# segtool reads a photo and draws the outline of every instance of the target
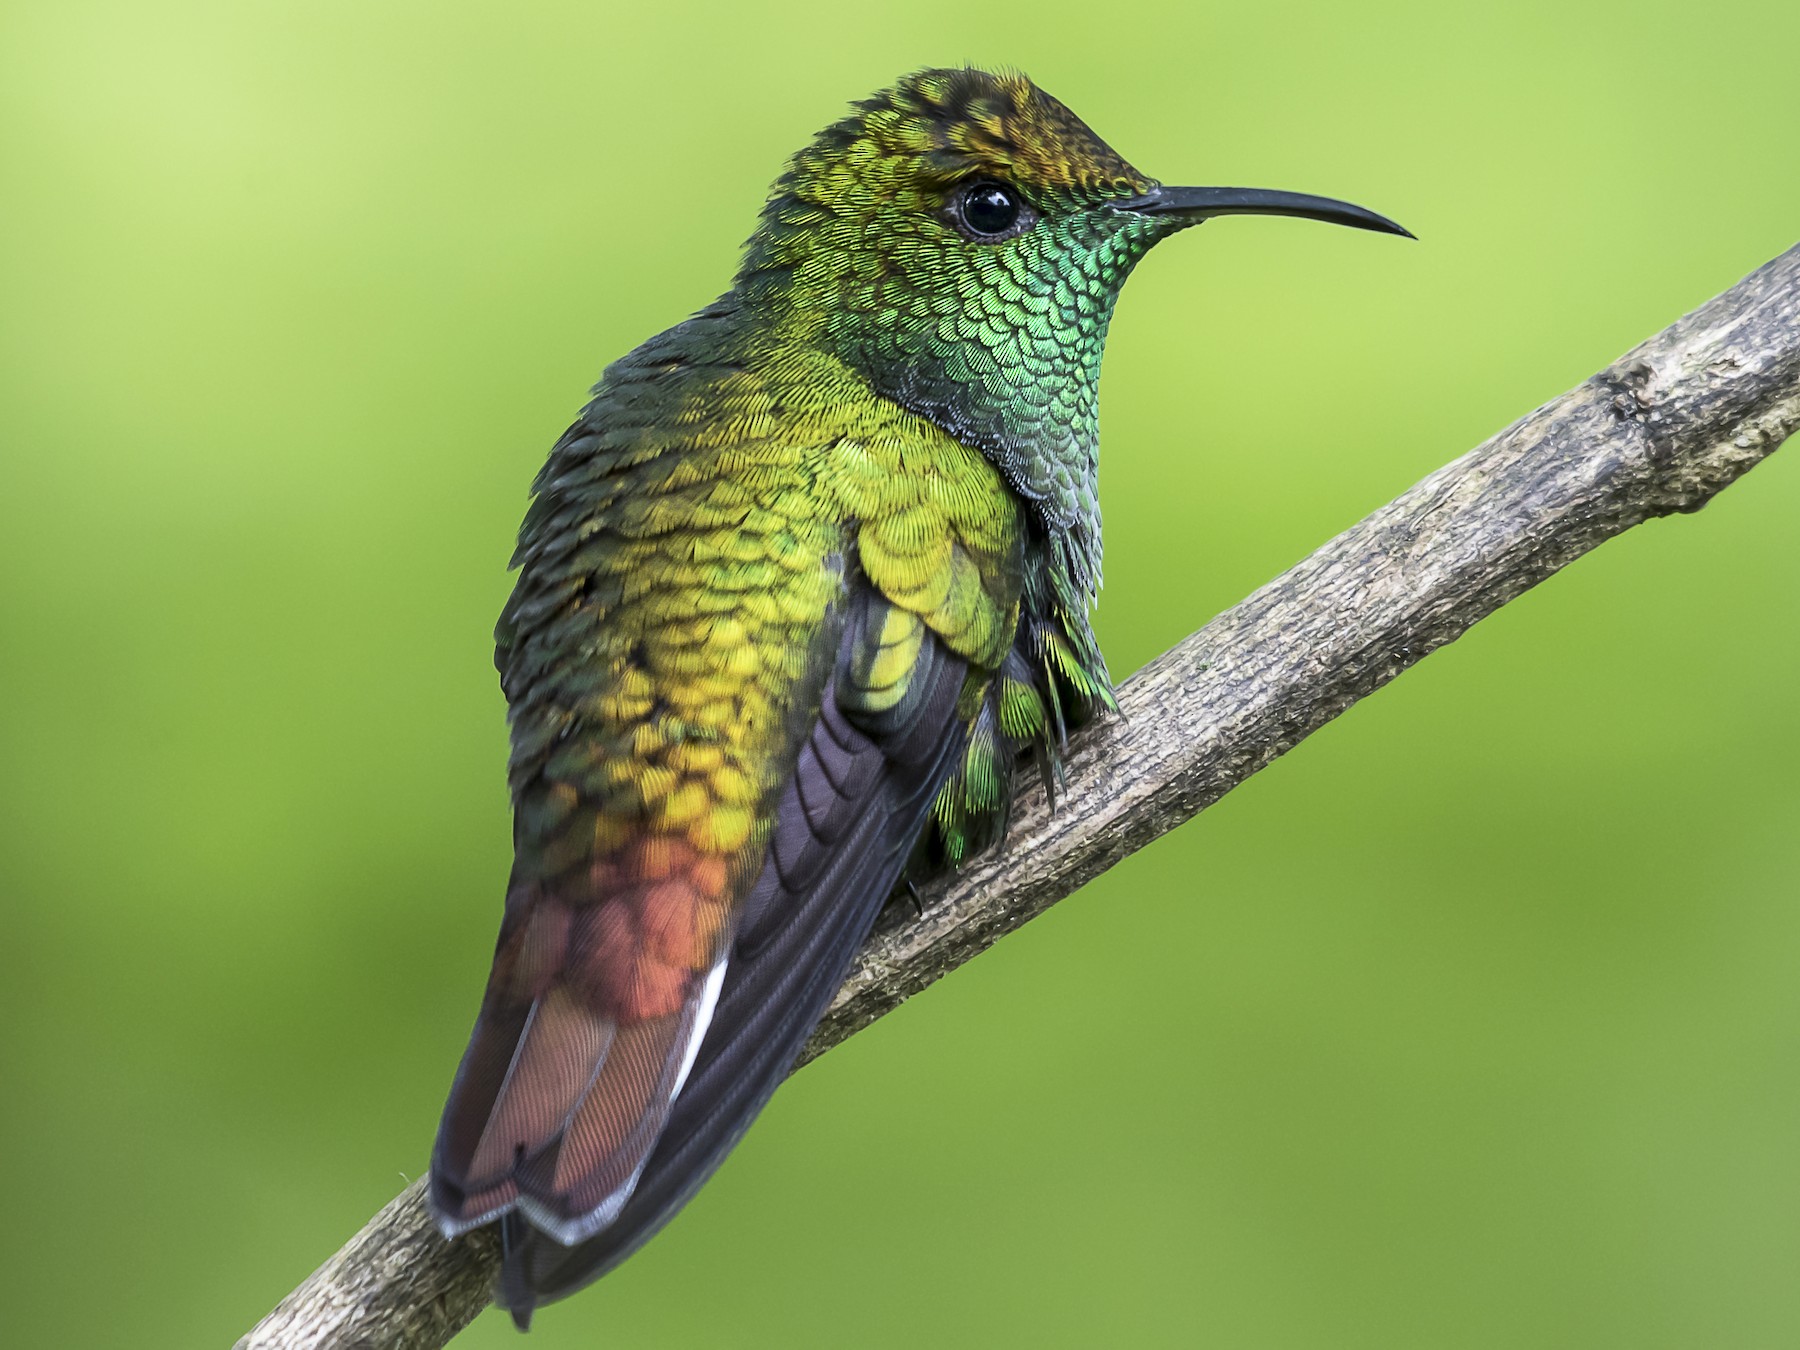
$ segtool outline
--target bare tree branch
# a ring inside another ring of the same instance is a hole
[[[1144,668],[1120,689],[1122,711],[1077,736],[1055,813],[1028,784],[1006,846],[925,893],[923,916],[888,916],[805,1051],[802,1062],[823,1053],[1134,851],[1203,809],[1358,700],[1596,545],[1652,517],[1697,510],[1800,427],[1800,245],[1592,377],[1421,482]],[[239,1343],[240,1350],[442,1347],[488,1303],[498,1246],[486,1231],[447,1244],[428,1220],[421,1183],[413,1183]]]

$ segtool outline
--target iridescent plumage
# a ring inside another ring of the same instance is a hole
[[[957,862],[1002,832],[1014,762],[1033,752],[1054,772],[1065,731],[1112,701],[1107,672],[1087,620],[1100,580],[1096,392],[1105,334],[1119,287],[1150,245],[1205,214],[1180,210],[1068,111],[1020,76],[926,70],[866,102],[797,155],[776,186],[730,292],[612,365],[538,477],[515,560],[520,579],[498,627],[497,661],[510,708],[516,858],[487,996],[445,1112],[432,1167],[432,1205],[448,1234],[500,1218],[507,1248],[500,1296],[517,1318],[606,1271],[648,1238],[714,1169],[786,1072],[906,865]]]

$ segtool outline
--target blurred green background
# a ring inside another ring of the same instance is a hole
[[[0,1274],[9,1344],[159,1348],[228,1344],[420,1170],[484,977],[507,859],[502,707],[488,653],[527,482],[604,363],[720,291],[781,160],[846,104],[915,65],[973,59],[1021,66],[1155,175],[1341,194],[1402,219],[1418,245],[1291,221],[1222,221],[1157,251],[1125,292],[1105,382],[1108,582],[1099,628],[1121,676],[1427,472],[1726,286],[1800,237],[1794,101],[1767,62],[1800,48],[1800,10],[1788,0],[1710,8],[1677,3],[865,4],[97,3],[36,0],[0,17],[0,770],[0,1176],[7,1201]],[[1698,516],[1639,529],[1512,605],[1209,811],[800,1076],[667,1234],[599,1288],[543,1314],[531,1346],[645,1346],[1790,1347],[1800,1342],[1800,708],[1799,451],[1789,450]],[[458,1345],[519,1345],[491,1312]]]

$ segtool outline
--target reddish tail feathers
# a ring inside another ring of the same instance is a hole
[[[514,886],[480,1017],[452,1089],[434,1156],[433,1194],[441,1225],[452,1234],[479,1225],[517,1206],[533,1223],[566,1244],[578,1241],[610,1223],[628,1198],[704,1034],[723,977],[729,926],[724,859],[698,854],[685,839],[655,837],[638,841],[574,877],[559,878],[553,890],[531,882]]]

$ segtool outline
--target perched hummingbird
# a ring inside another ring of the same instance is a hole
[[[510,712],[515,854],[491,977],[443,1117],[431,1163],[430,1202],[446,1236],[499,1219],[504,1253],[498,1298],[525,1328],[535,1307],[605,1274],[657,1231],[719,1165],[788,1071],[886,900],[907,871],[954,864],[1002,834],[1015,761],[1033,754],[1054,774],[1067,730],[1114,702],[1089,617],[1100,584],[1096,382],[1119,287],[1152,244],[1219,214],[1275,213],[1406,235],[1393,221],[1341,201],[1279,191],[1163,187],[1125,162],[1067,108],[1019,75],[942,68],[918,72],[860,104],[797,155],[775,185],[730,291],[614,363],[537,478],[514,561],[520,578],[498,624],[496,659]]]

